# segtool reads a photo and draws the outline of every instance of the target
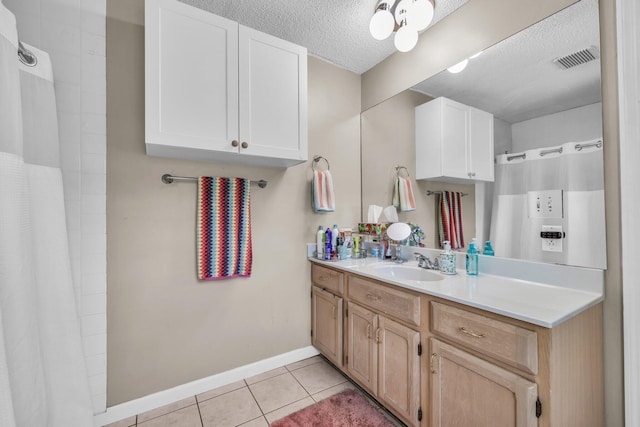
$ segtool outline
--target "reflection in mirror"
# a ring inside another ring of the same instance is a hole
[[[383,204],[392,186],[395,165],[405,165],[415,178],[415,144],[414,107],[441,96],[494,114],[494,151],[496,155],[495,183],[453,184],[421,180],[416,182],[416,212],[400,213],[400,221],[419,223],[427,234],[426,246],[439,247],[436,236],[436,198],[426,196],[427,190],[463,191],[471,194],[463,199],[463,227],[466,242],[476,235],[479,241],[492,239],[496,256],[606,269],[602,167],[602,145],[576,150],[576,144],[598,141],[602,138],[598,9],[597,0],[583,0],[490,48],[477,57],[470,59],[466,68],[457,74],[445,71],[363,113],[362,118],[362,205],[365,210],[369,204]],[[554,239],[558,232],[564,233],[562,239]],[[526,158],[512,156],[526,153]]]

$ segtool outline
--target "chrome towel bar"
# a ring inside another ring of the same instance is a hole
[[[166,184],[171,184],[174,180],[183,181],[198,181],[198,177],[191,177],[173,176],[169,174],[164,174],[161,178],[162,182]],[[264,180],[254,181],[252,179],[251,184],[257,184],[260,188],[264,188],[267,186],[268,182]]]

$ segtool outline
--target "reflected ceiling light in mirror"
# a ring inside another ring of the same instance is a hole
[[[410,51],[417,44],[418,36],[418,32],[426,29],[433,20],[434,12],[434,8],[433,3],[429,0],[380,0],[377,5],[374,14],[371,18],[369,28],[372,35],[376,40],[383,40],[387,38],[395,31],[394,44],[397,50],[404,52]]]
[[[464,60],[446,69],[451,73],[458,73],[462,71],[466,68],[467,65],[469,60],[468,59],[464,59]]]
[[[484,51],[481,51],[469,57],[469,59],[474,59],[480,56],[483,52]]]

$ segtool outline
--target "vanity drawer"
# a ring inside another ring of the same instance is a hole
[[[537,374],[538,368],[537,339],[537,333],[517,326],[433,301],[431,305],[432,321],[432,329],[434,333],[471,348],[530,373]]]
[[[349,282],[348,293],[350,298],[355,301],[358,301],[378,311],[415,325],[420,326],[420,297],[415,295],[368,281],[355,276],[349,276]]]
[[[311,273],[313,284],[325,290],[327,290],[340,295],[344,294],[344,274],[315,264],[312,264]]]

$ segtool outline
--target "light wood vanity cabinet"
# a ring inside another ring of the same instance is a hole
[[[432,427],[604,427],[602,312],[602,303],[588,308],[552,328],[547,328],[381,282],[350,272],[312,264],[312,276],[316,285],[322,276],[332,287],[339,289],[344,310],[343,329],[343,363],[336,365],[409,426]],[[314,331],[322,320],[334,328],[336,319],[327,314],[328,321],[314,315]],[[334,351],[328,351],[317,345],[318,349],[332,361]]]

